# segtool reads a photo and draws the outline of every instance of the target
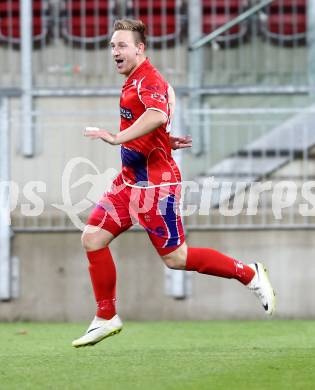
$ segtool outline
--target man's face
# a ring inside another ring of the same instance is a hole
[[[141,48],[137,47],[134,37],[133,33],[130,31],[124,30],[120,30],[114,32],[110,43],[112,51],[112,55],[115,61],[117,69],[119,73],[124,75],[127,77],[134,69],[138,64],[140,60]]]

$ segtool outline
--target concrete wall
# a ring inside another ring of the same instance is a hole
[[[233,280],[226,280],[192,273],[192,296],[184,300],[175,300],[164,295],[164,268],[145,233],[139,232],[128,232],[114,241],[111,247],[118,268],[118,308],[122,319],[145,320],[178,319],[194,320],[219,319],[245,319],[266,318],[255,297],[240,284]],[[83,320],[89,321],[94,314],[94,301],[87,268],[87,262],[80,246],[80,235],[77,233],[39,234],[16,234],[13,240],[13,255],[19,256],[21,263],[20,297],[12,301],[0,303],[0,320],[76,321]],[[276,318],[315,318],[314,292],[315,264],[312,257],[314,242],[314,231],[232,231],[230,232],[189,232],[188,241],[191,246],[210,246],[247,262],[255,260],[263,261],[270,270],[270,275],[277,293],[278,309]]]

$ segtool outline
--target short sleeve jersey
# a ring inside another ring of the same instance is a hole
[[[123,86],[120,101],[120,114],[121,118],[120,131],[124,130],[131,126],[146,110],[156,110],[161,112],[167,117],[167,122],[149,133],[139,138],[126,143],[122,144],[121,148],[122,170],[122,176],[125,184],[145,187],[179,183],[181,180],[180,172],[171,154],[170,136],[168,130],[170,118],[170,114],[168,100],[168,84],[157,70],[150,62],[147,58],[129,77]]]

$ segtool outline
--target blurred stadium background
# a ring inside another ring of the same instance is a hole
[[[108,168],[120,169],[119,150],[86,140],[81,134],[85,126],[101,126],[117,131],[119,118],[118,99],[123,79],[115,73],[108,44],[113,20],[126,16],[142,19],[148,26],[148,56],[176,89],[177,107],[174,133],[193,135],[193,150],[174,153],[183,170],[184,179],[194,181],[201,186],[205,178],[214,176],[220,187],[212,193],[209,216],[194,214],[185,218],[187,238],[191,246],[210,246],[247,262],[257,259],[267,264],[278,296],[277,318],[315,318],[315,306],[313,300],[315,268],[312,257],[314,250],[314,213],[303,217],[299,212],[303,182],[314,180],[315,119],[314,114],[315,78],[315,0],[114,0],[0,0],[0,180],[1,188],[0,247],[0,321],[23,320],[58,321],[90,320],[94,306],[85,257],[80,245],[80,232],[65,213],[52,205],[64,203],[61,178],[67,163],[74,157],[87,158],[103,173]],[[138,229],[131,229],[111,245],[118,269],[118,307],[123,320],[262,318],[263,314],[254,297],[233,282],[166,270],[152,248],[146,234]],[[223,215],[218,206],[219,202],[228,209],[245,193],[245,204],[248,205],[248,188],[258,182],[271,181],[276,190],[285,188],[284,199],[292,205],[283,209],[283,218],[277,219],[272,211],[272,202],[282,201],[269,190],[261,194],[257,215],[247,215],[245,211],[235,216]],[[88,199],[95,185],[96,170],[90,165],[82,163],[74,169],[69,185],[72,205]],[[220,35],[208,36],[247,10],[247,17]],[[34,191],[44,202],[44,211],[37,215],[29,196]],[[200,194],[187,190],[184,204],[199,204]],[[18,193],[10,203],[7,184],[10,180]],[[234,183],[231,190],[224,188],[225,180]],[[79,213],[82,222],[88,213],[87,208]],[[45,182],[46,186],[34,187],[34,181]],[[259,3],[265,6],[252,13]],[[81,178],[81,184],[70,187]],[[290,181],[294,186],[282,184]]]

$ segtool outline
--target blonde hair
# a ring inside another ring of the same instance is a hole
[[[132,31],[135,39],[136,44],[142,43],[146,46],[146,27],[144,23],[140,20],[128,19],[121,19],[115,21],[113,30],[115,31],[124,30],[128,31]]]

